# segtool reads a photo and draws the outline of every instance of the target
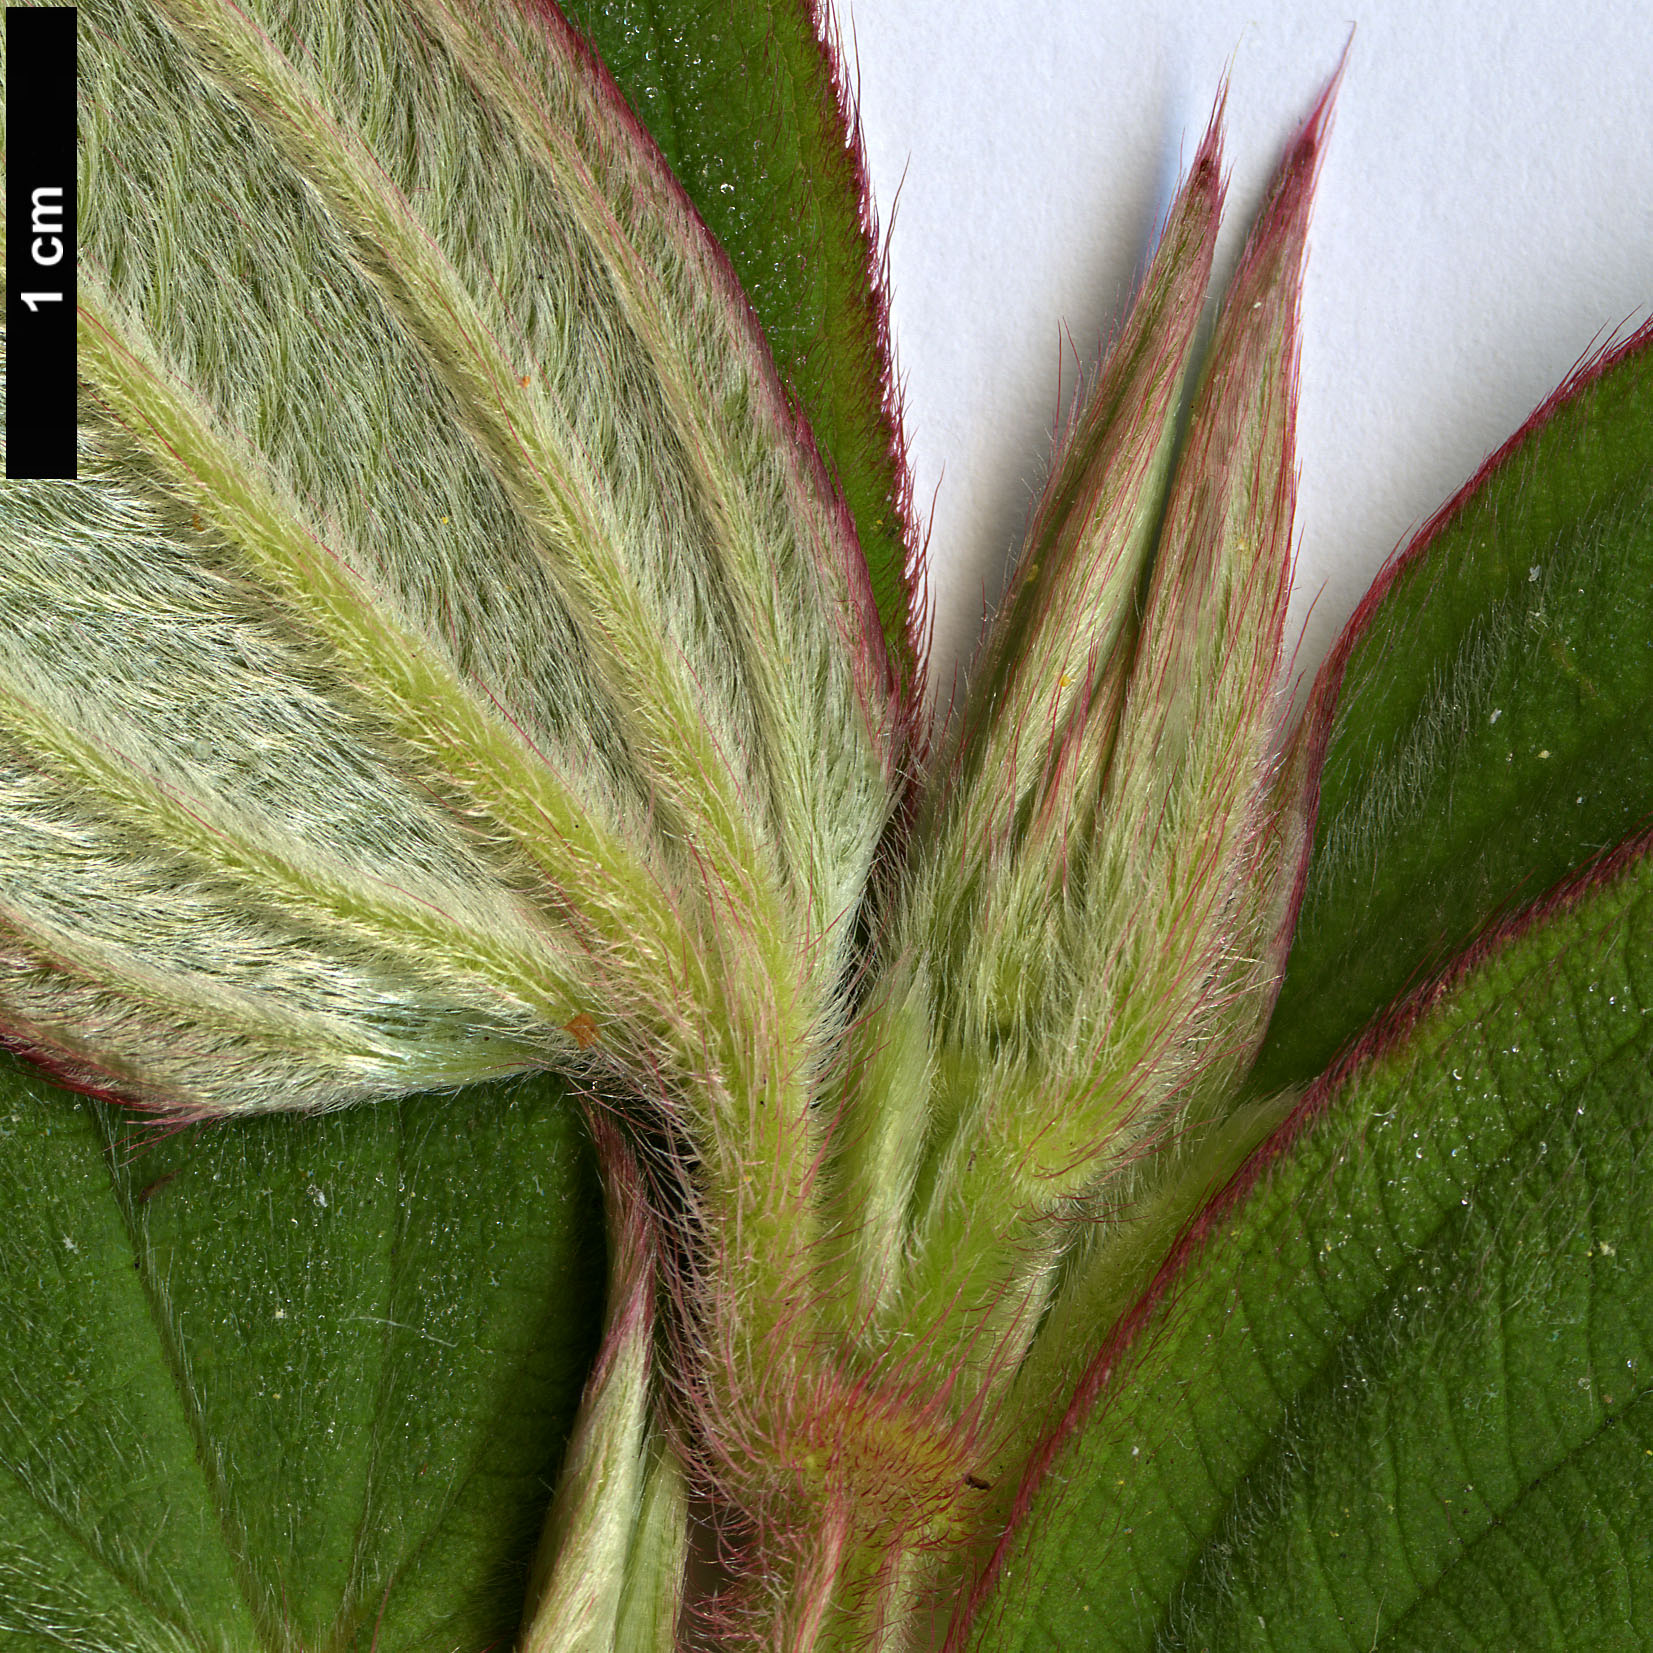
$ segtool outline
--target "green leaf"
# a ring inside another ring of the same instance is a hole
[[[892,658],[908,683],[916,669],[916,622],[908,479],[891,358],[881,253],[846,74],[834,43],[822,42],[819,8],[799,0],[566,0],[562,9],[588,36],[727,255],[757,315],[779,368],[837,475],[854,518]]]
[[[68,1094],[7,1057],[0,1083],[0,1324],[6,1328],[4,1403],[0,1408],[0,1629],[8,1653],[48,1648],[148,1653],[148,1649],[483,1650],[514,1632],[527,1570],[599,1327],[603,1271],[596,1175],[576,1114],[555,1081],[499,1084],[308,1119],[257,1117],[158,1136],[143,1118]]]
[[[674,1065],[705,1081],[698,1169],[746,1226],[749,1275],[794,1266],[769,1239],[791,1214],[751,1165],[771,1143],[814,1175],[810,1084],[846,978],[856,905],[903,770],[904,721],[844,503],[808,445],[726,261],[559,18],[457,0],[111,4],[81,7],[81,480],[6,488],[0,624],[1,1024],[63,1073],[178,1115],[328,1105],[568,1061],[682,1102]],[[92,1544],[93,1602],[75,1604],[81,1513],[139,1497],[118,1473],[131,1412],[91,1430],[22,1427],[21,1567],[60,1571],[17,1595],[30,1625],[143,1641],[333,1648],[493,1641],[515,1621],[522,1566],[592,1336],[566,1267],[582,1228],[489,1187],[560,1180],[552,1145],[488,1123],[509,1163],[438,1170],[426,1213],[392,1174],[425,1151],[403,1105],[377,1116],[192,1138],[189,1166],[118,1194],[104,1237],[133,1327],[154,1319],[149,1385],[175,1414],[169,1473],[190,1484],[195,1519],[171,1522],[171,1498],[113,1522],[108,1543],[152,1546],[110,1577]],[[221,1198],[161,1216],[222,1143]],[[73,1322],[47,1283],[19,1312],[34,1327]],[[334,1259],[319,1250],[344,1210],[366,1225]],[[40,1171],[18,1203],[46,1201],[62,1179]],[[212,1574],[202,1589],[172,1583],[188,1564]],[[93,1111],[83,1152],[115,1128]],[[64,1532],[30,1529],[42,1499]],[[456,1128],[432,1102],[432,1142]]]
[[[1363,603],[1320,678],[1319,704],[1337,698],[1306,893],[1282,991],[1250,1088],[1258,1094],[1311,1079],[1395,995],[1451,958],[1495,915],[1533,897],[1653,816],[1653,420],[1653,326],[1574,375],[1424,532]]]
[[[975,1625],[973,1646],[984,1649],[1294,1650],[1648,1646],[1653,1631],[1653,1180],[1646,1163],[1653,1071],[1653,842],[1645,838],[1534,920],[1511,925],[1480,958],[1420,995],[1310,1096],[1253,1167],[1255,1185],[1212,1210],[1090,1371],[1091,1419],[1055,1449]]]

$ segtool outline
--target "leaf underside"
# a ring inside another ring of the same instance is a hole
[[[7,1649],[198,1647],[478,1649],[504,1645],[516,1629],[526,1571],[597,1334],[604,1274],[596,1174],[575,1115],[554,1081],[486,1086],[307,1121],[239,1121],[151,1141],[145,1123],[8,1067],[4,1075],[0,1324],[11,1328],[0,1430],[0,1624]],[[784,373],[855,513],[898,666],[912,683],[906,533],[872,246],[832,72],[805,6],[777,5],[767,25],[742,7],[737,27],[687,30],[652,11],[647,44],[615,65],[750,287]],[[238,212],[237,171],[195,156],[197,245],[229,265],[213,283],[173,281],[164,266],[178,249],[124,234],[99,244],[117,280],[152,255],[164,322],[193,337],[198,371],[227,380],[244,430],[290,446],[304,488],[325,490],[342,473],[341,508],[440,550],[476,506],[442,469],[454,446],[419,370],[406,375],[417,411],[404,427],[401,378],[372,404],[373,435],[327,456],[304,450],[325,410],[349,423],[355,398],[303,381],[287,356],[261,361],[243,307],[267,302],[326,330],[316,264],[337,265],[336,246],[280,276],[250,252],[282,213],[312,210],[300,191],[277,196],[273,211]],[[482,592],[474,637],[462,665],[496,680],[571,650],[535,642],[559,617],[539,586],[514,578]],[[138,156],[100,149],[82,186],[122,225],[154,227]],[[635,73],[643,61],[683,99],[668,130]],[[580,715],[551,685],[547,720]],[[204,99],[203,131],[226,119],[217,93]],[[401,344],[379,327],[371,342],[399,365]],[[690,106],[703,97],[725,113],[701,125]],[[203,544],[186,510],[172,537]],[[368,101],[395,144],[398,115]],[[615,13],[584,18],[609,43]],[[379,310],[356,302],[354,328]],[[335,343],[362,340],[341,321]]]
[[[881,256],[844,74],[835,46],[822,43],[820,7],[800,0],[566,0],[562,10],[583,29],[728,257],[762,327],[783,378],[808,419],[854,517],[892,659],[910,684],[917,669],[918,614],[908,480],[891,357]]]

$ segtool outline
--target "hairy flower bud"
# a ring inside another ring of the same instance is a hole
[[[1175,448],[1174,431],[1209,277],[1222,200],[1219,106],[1180,191],[1124,327],[1060,443],[1001,609],[989,636],[956,731],[954,773],[943,796],[951,818],[943,833],[966,856],[991,850],[1007,860],[1030,793],[1052,785],[1080,731],[1100,721],[1092,715],[1113,661],[1129,653],[1137,592],[1152,555]]]
[[[1162,1103],[1184,1091],[1209,1058],[1233,1063],[1236,1016],[1253,1048],[1262,1031],[1255,982],[1236,1012],[1236,946],[1252,956],[1258,914],[1276,910],[1276,886],[1294,887],[1298,867],[1271,847],[1277,814],[1293,810],[1303,775],[1285,801],[1273,797],[1271,752],[1278,726],[1283,628],[1289,591],[1294,500],[1299,287],[1310,205],[1331,94],[1330,89],[1288,151],[1226,297],[1196,395],[1158,546],[1138,644],[1086,869],[1085,922],[1071,931],[1080,958],[1068,1065],[1079,1102],[1033,1140],[1036,1174],[1063,1178],[1108,1134],[1142,1132]]]
[[[865,1300],[890,1318],[933,1330],[939,1363],[972,1358],[986,1376],[1033,1333],[1059,1234],[1028,1227],[1074,1199],[1095,1202],[1205,1091],[1223,1091],[1254,1050],[1272,1001],[1304,848],[1305,768],[1270,760],[1280,714],[1281,645],[1291,563],[1298,288],[1313,183],[1330,92],[1290,149],[1223,305],[1171,473],[1171,417],[1206,277],[1219,194],[1216,122],[1177,201],[1137,306],[1076,428],[1090,452],[1064,451],[1035,523],[1004,621],[966,715],[970,746],[925,825],[924,858],[865,1023],[869,1037],[906,1051],[916,1043],[903,1019],[923,1019],[931,1042],[922,1133],[887,1125],[879,1141],[915,1143],[905,1164],[884,1161],[885,1180],[910,1191],[903,1249],[915,1258],[898,1293],[880,1288],[874,1258],[858,1262]],[[1151,551],[1140,616],[1132,601]]]
[[[923,1083],[874,1090],[867,1107],[904,1110],[908,1120],[877,1119],[847,1152],[875,1142],[864,1168],[893,1188],[912,1185],[926,1139],[944,1135],[975,1102],[981,1049],[1021,1041],[1022,1005],[1042,1000],[1059,961],[1047,947],[1050,912],[1063,898],[1070,844],[1082,837],[1112,742],[1135,634],[1134,604],[1164,505],[1178,411],[1208,280],[1221,203],[1220,127],[1214,118],[1172,210],[1130,317],[1063,441],[964,709],[945,746],[936,787],[920,822],[917,862],[906,900],[892,921],[884,971],[863,1028],[862,1050],[924,1051],[934,1045]],[[893,1200],[846,1169],[859,1205],[887,1213]]]

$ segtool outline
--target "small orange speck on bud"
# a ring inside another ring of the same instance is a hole
[[[196,513],[192,515],[192,528],[198,533],[203,531],[203,521],[199,514]]]
[[[571,1035],[582,1050],[589,1050],[599,1042],[598,1027],[593,1017],[589,1013],[581,1011],[563,1026]]]
[[[525,374],[519,377],[519,386],[523,388],[527,388],[532,380],[530,375]]]

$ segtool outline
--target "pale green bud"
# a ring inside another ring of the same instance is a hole
[[[1291,565],[1298,286],[1313,179],[1328,106],[1323,102],[1289,153],[1223,305],[1168,488],[1163,385],[1179,381],[1208,267],[1193,251],[1209,242],[1177,233],[1197,209],[1215,219],[1215,130],[1178,201],[1138,306],[1079,428],[1132,437],[1102,440],[1094,459],[1112,478],[1074,488],[1075,461],[1065,455],[1034,532],[1052,563],[1024,567],[1007,615],[1016,640],[990,646],[987,689],[966,714],[985,761],[963,760],[946,780],[891,958],[926,961],[932,1053],[925,1142],[913,1172],[907,1285],[887,1313],[935,1336],[939,1363],[966,1358],[1003,1372],[1010,1348],[1030,1338],[1064,1239],[1055,1214],[1076,1199],[1094,1208],[1136,1160],[1174,1135],[1188,1106],[1204,1117],[1248,1064],[1272,1004],[1304,849],[1305,766],[1271,761],[1281,711],[1281,644]],[[1153,556],[1139,619],[1128,602],[1140,570],[1111,601],[1091,600],[1117,584],[1118,548],[1146,537]],[[1195,285],[1193,301],[1156,305],[1182,279]]]

